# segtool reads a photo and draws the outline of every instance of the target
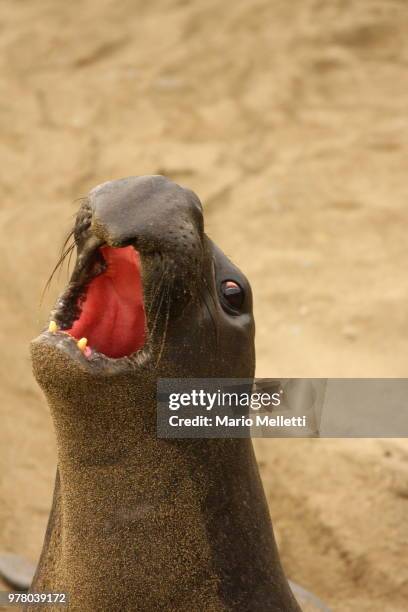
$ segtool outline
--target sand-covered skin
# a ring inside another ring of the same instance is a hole
[[[81,196],[100,181],[132,174],[163,173],[197,191],[206,206],[207,231],[249,276],[255,293],[259,376],[406,376],[408,348],[407,200],[408,104],[407,60],[408,8],[403,0],[370,0],[325,3],[311,0],[235,2],[126,1],[20,2],[5,0],[1,7],[0,65],[1,257],[1,357],[0,548],[35,558],[39,553],[50,502],[55,465],[55,443],[47,407],[31,375],[27,344],[38,332],[59,286],[55,286],[39,310],[40,294]],[[404,441],[284,441],[262,440],[256,446],[286,570],[291,579],[314,591],[337,611],[404,611],[408,597],[408,569],[404,558],[408,544],[408,444]]]

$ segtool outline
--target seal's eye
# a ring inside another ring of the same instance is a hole
[[[227,307],[226,309],[233,314],[237,314],[241,308],[243,304],[245,296],[244,291],[240,285],[236,282],[231,280],[226,280],[221,283],[221,292],[223,300],[223,306]]]

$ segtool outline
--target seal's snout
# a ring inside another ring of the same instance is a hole
[[[199,256],[204,230],[202,206],[200,201],[194,193],[161,176],[147,176],[145,177],[130,177],[102,184],[90,192],[87,205],[92,217],[91,232],[104,243],[117,248],[131,244],[142,254],[155,253],[159,252],[170,256],[174,259]]]

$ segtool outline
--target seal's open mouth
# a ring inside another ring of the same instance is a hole
[[[88,358],[93,350],[112,358],[119,358],[131,355],[143,347],[146,339],[146,322],[141,274],[141,262],[139,253],[131,246],[120,248],[104,246],[93,253],[86,266],[84,266],[74,275],[70,285],[60,301],[60,306],[54,315],[59,329],[63,330],[78,341],[78,346]]]

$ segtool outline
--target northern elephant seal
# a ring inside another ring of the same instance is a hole
[[[93,189],[79,210],[74,231],[77,259],[72,278],[51,316],[50,328],[33,341],[31,348],[34,373],[47,398],[55,425],[58,453],[58,468],[53,503],[42,554],[30,591],[67,591],[70,599],[69,609],[81,611],[210,612],[293,612],[299,610],[283,572],[275,544],[269,514],[250,439],[167,440],[155,437],[156,385],[158,377],[201,378],[253,378],[255,365],[254,334],[251,289],[246,278],[205,234],[201,203],[195,194],[160,176],[130,177],[105,183]]]

